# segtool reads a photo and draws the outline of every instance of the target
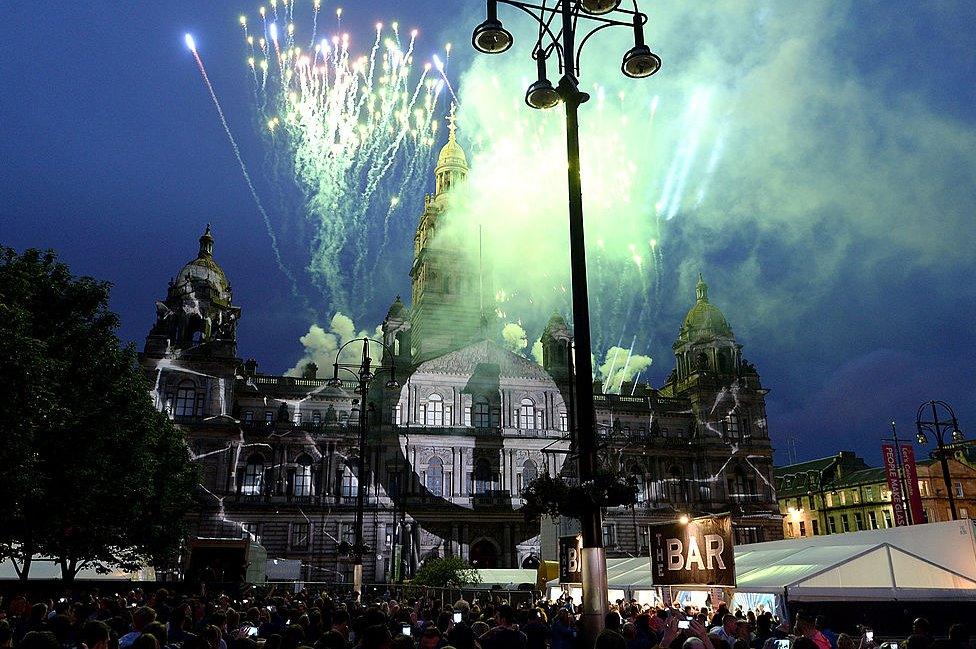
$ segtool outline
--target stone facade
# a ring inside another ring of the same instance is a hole
[[[399,386],[391,387],[381,375],[371,385],[365,407],[353,381],[335,387],[311,364],[297,377],[264,374],[236,354],[236,327],[242,311],[232,304],[231,286],[213,258],[213,239],[207,230],[197,255],[171,284],[166,301],[157,303],[157,316],[141,360],[156,385],[157,403],[185,429],[190,449],[202,466],[201,515],[191,522],[196,537],[240,538],[249,535],[265,546],[271,558],[300,559],[306,580],[349,582],[352,565],[339,552],[339,543],[353,540],[358,479],[368,483],[363,540],[375,551],[363,562],[366,583],[387,581],[396,565],[405,577],[430,555],[459,555],[482,567],[516,567],[552,557],[553,522],[527,521],[519,511],[521,489],[543,472],[559,474],[571,452],[571,332],[562,316],[553,315],[543,335],[543,366],[500,347],[489,335],[482,293],[486,279],[458,262],[459,252],[435,234],[452,188],[462,181],[468,169],[453,128],[436,167],[436,195],[427,198],[416,239],[412,306],[395,299],[383,324],[383,364],[396,364]],[[745,360],[724,315],[708,301],[707,286],[700,280],[695,301],[675,342],[676,369],[662,388],[624,383],[615,394],[605,394],[598,382],[594,387],[602,461],[638,479],[638,505],[606,511],[604,536],[609,556],[629,556],[648,551],[648,526],[680,515],[731,512],[739,543],[781,538],[782,523],[772,486],[771,449],[759,375]],[[358,477],[360,416],[365,409],[368,426],[366,474]]]

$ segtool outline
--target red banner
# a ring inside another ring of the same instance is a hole
[[[895,526],[904,526],[908,525],[908,521],[902,494],[901,483],[898,468],[898,458],[894,446],[890,444],[884,444],[882,447],[884,466],[888,486],[892,494],[891,498],[894,515]]]
[[[916,463],[913,446],[909,444],[902,444],[900,448],[904,475],[908,494],[908,503],[911,515],[912,524],[921,524],[926,522],[922,504],[916,467]]]

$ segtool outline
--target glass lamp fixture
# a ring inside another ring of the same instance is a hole
[[[581,0],[580,5],[583,11],[592,15],[602,15],[614,11],[620,4],[621,0]]]
[[[505,29],[497,17],[497,0],[488,0],[487,7],[487,19],[474,29],[472,36],[472,46],[480,52],[488,54],[497,54],[507,51],[512,45],[514,41],[512,34]]]

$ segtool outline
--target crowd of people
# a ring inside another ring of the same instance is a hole
[[[916,619],[910,638],[884,643],[869,628],[858,627],[846,633],[834,633],[825,618],[799,614],[789,623],[766,611],[730,611],[725,604],[713,609],[642,606],[635,601],[617,601],[606,616],[604,629],[594,640],[585,641],[579,627],[577,606],[569,597],[513,606],[503,598],[489,594],[474,601],[446,601],[428,593],[415,596],[343,597],[325,592],[270,592],[232,597],[224,593],[212,596],[186,595],[161,588],[149,594],[138,590],[108,595],[97,591],[47,601],[31,601],[23,595],[0,598],[0,649],[676,649],[970,649],[968,630],[960,623],[946,630],[947,638],[936,638],[926,619]]]

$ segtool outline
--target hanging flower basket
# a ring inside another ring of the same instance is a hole
[[[631,476],[625,478],[612,474],[601,472],[592,479],[577,485],[570,485],[562,478],[544,475],[531,482],[521,493],[525,503],[521,509],[527,520],[544,515],[566,517],[580,519],[589,506],[608,507],[633,506],[637,500],[638,489],[636,479]]]

